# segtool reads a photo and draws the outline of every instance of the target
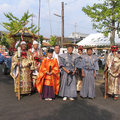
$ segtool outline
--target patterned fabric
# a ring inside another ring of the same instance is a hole
[[[21,57],[20,60],[20,90],[21,94],[26,94],[31,92],[31,70],[34,70],[35,68],[35,66],[33,58],[30,53],[31,52],[27,52],[26,51],[27,55],[26,57]],[[14,80],[14,91],[17,92],[18,92],[18,73],[16,76],[15,74],[19,72],[17,68],[18,58],[17,59],[18,55],[18,52],[15,52],[12,58],[11,70],[10,74],[13,78]]]
[[[108,73],[108,94],[114,94],[112,93],[116,94],[120,94],[120,55],[118,54],[117,54],[114,56],[113,54],[109,54],[107,58]]]
[[[51,59],[45,58],[44,58],[41,64],[41,65],[37,79],[36,85],[37,87],[38,92],[41,93],[42,93],[43,87],[43,85],[49,86],[53,86],[54,92],[57,96],[58,94],[60,83],[60,75],[58,63],[56,58]],[[51,65],[51,69],[52,75],[48,75],[45,73],[49,72],[50,67]]]
[[[40,60],[41,60],[39,52],[40,52],[39,49],[37,51],[30,49],[29,50],[29,51],[31,54],[35,61],[35,66],[38,71],[39,71],[40,64]],[[34,58],[39,58],[37,59]]]
[[[34,48],[30,49],[29,50],[29,51],[34,59],[35,63],[35,71],[33,73],[32,78],[33,90],[33,92],[36,87],[36,81],[39,70],[41,62],[40,54],[40,50],[39,49],[35,50],[34,49]]]

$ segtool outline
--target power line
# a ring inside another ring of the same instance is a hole
[[[68,3],[65,3],[65,5],[78,1],[76,0],[72,1]]]
[[[78,27],[86,29],[93,30],[93,29],[81,26],[77,24],[77,28]],[[66,25],[76,26],[74,24],[68,23],[65,22],[65,26]],[[51,23],[52,22],[61,23],[61,21],[52,20],[51,18]],[[50,19],[46,18],[42,18],[41,16],[41,19],[49,21]],[[5,18],[0,18],[1,19],[7,19]]]

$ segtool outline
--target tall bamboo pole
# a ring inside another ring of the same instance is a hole
[[[18,65],[19,69],[18,70],[18,100],[20,100],[20,65]],[[18,63],[20,63],[21,52],[19,51],[21,51],[21,47],[18,47]]]
[[[20,100],[20,66],[19,66],[18,79],[18,100]],[[20,62],[20,59],[17,60]]]

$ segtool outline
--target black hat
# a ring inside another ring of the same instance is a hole
[[[52,49],[48,49],[48,53],[53,53],[54,50]]]

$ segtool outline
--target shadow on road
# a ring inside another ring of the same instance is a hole
[[[57,109],[56,109],[48,114],[47,112],[46,115],[40,118],[42,120],[113,120],[112,114],[106,110],[98,108],[98,106],[95,106],[91,105],[85,100],[77,101],[78,100],[74,101],[68,101],[70,102],[65,101],[65,103],[61,105],[61,107]],[[40,116],[40,114],[36,114],[36,116]],[[32,120],[36,120],[34,119],[29,119]],[[51,108],[52,110],[52,107]]]

